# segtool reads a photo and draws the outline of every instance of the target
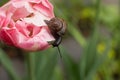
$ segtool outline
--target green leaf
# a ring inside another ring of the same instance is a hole
[[[85,39],[77,28],[75,26],[77,25],[74,25],[69,22],[68,23],[68,28],[67,28],[69,32],[75,39],[81,46],[85,46],[86,44],[86,40]]]
[[[47,50],[45,51],[41,52],[43,53],[39,52],[36,57],[37,62],[36,65],[37,63],[36,72],[36,80],[50,80],[52,78],[53,74],[57,61],[57,57],[58,53],[57,54],[56,50]]]
[[[96,11],[95,22],[93,26],[94,27],[93,32],[89,41],[88,40],[88,44],[84,47],[84,52],[80,60],[80,66],[79,64],[80,68],[80,79],[82,80],[86,80],[86,76],[88,75],[89,70],[92,70],[90,69],[94,66],[92,66],[94,63],[96,59],[97,53],[96,54],[97,50],[96,52],[97,45],[99,38],[98,30],[99,18],[100,4],[100,0],[97,0],[96,5]]]
[[[50,80],[64,80],[63,72],[60,66],[61,65],[57,65],[55,68],[53,75],[53,78]]]
[[[86,76],[87,78],[87,80],[89,80],[94,76],[97,71],[107,58],[109,50],[111,49],[111,47],[110,43],[111,45],[110,41],[107,41],[106,44],[106,48],[104,52],[103,52],[101,56],[97,53],[97,57],[94,62],[94,64],[92,64],[92,67],[89,71],[88,75]]]
[[[11,80],[21,80],[14,70],[13,66],[12,65],[11,61],[6,54],[7,53],[4,53],[0,48],[0,61],[3,66],[6,70]]]
[[[84,52],[81,57],[80,62],[80,76],[81,80],[84,80],[86,76],[89,71],[93,66],[91,65],[93,65],[95,60],[96,60],[96,51],[97,43],[98,39],[97,41],[96,36],[92,38],[92,40],[91,38],[89,42],[86,46],[84,50]]]
[[[36,53],[34,52],[29,52],[31,53],[26,53],[25,56],[26,63],[27,75],[27,80],[36,80],[35,77],[36,79],[35,74],[35,57]]]

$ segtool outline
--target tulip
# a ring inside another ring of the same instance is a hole
[[[51,46],[47,43],[50,41],[54,41],[55,40],[50,31],[48,27],[45,23],[44,20],[49,20],[54,17],[53,8],[52,4],[47,0],[11,0],[1,7],[0,8],[0,41],[1,41],[9,45],[13,46],[29,51],[44,50]]]

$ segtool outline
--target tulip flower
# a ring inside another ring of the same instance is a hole
[[[48,43],[49,41],[53,41],[55,40],[51,33],[50,32],[49,28],[48,28],[47,24],[45,24],[44,20],[49,20],[54,17],[53,8],[52,4],[47,0],[11,0],[4,5],[0,7],[0,41],[1,41],[9,45],[13,46],[26,50],[31,51],[42,50],[47,49],[50,45]]]

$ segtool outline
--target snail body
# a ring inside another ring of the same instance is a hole
[[[57,17],[53,18],[49,20],[44,20],[46,24],[47,24],[49,28],[51,33],[55,39],[55,41],[51,43],[53,46],[54,47],[60,46],[58,45],[60,44],[62,40],[62,36],[65,34],[66,28],[66,24],[64,20],[59,18],[55,18]]]

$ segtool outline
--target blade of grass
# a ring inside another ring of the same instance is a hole
[[[68,24],[68,28],[67,28],[69,32],[75,39],[80,45],[84,47],[86,45],[86,41],[82,35],[81,34],[79,30],[78,32],[78,29],[74,27],[73,28],[73,23],[72,25],[69,21]],[[74,26],[75,26],[76,25],[74,25]]]
[[[81,59],[80,60],[80,80],[85,80],[87,74],[92,67],[92,63],[93,65],[94,61],[96,58],[95,59],[96,53],[96,49],[99,36],[98,33],[98,28],[99,20],[100,6],[100,0],[97,0],[96,5],[96,11],[95,22],[93,26],[94,27],[92,35],[90,40],[85,48],[87,48],[83,51],[85,51]]]
[[[57,55],[56,50],[50,52],[49,50],[44,52],[47,52],[42,54],[42,53],[39,53],[43,55],[40,55],[42,56],[38,58],[41,58],[41,62],[43,63],[38,62],[40,63],[36,63],[39,64],[37,70],[36,74],[37,72],[36,76],[36,79],[39,80],[50,80],[52,78],[53,74],[57,61]]]
[[[45,50],[43,51],[39,51],[26,54],[25,55],[25,65],[27,70],[26,73],[27,71],[27,76],[25,76],[25,80],[29,80],[30,78],[30,76],[32,76],[34,80],[39,80],[38,77],[39,77],[39,73],[42,71],[45,66],[44,65],[46,64],[47,58],[50,56],[44,53],[48,52],[52,52],[49,50]],[[32,73],[31,71],[32,69]],[[30,54],[32,55],[29,55]],[[29,67],[30,66],[32,67]],[[40,80],[41,80],[41,79],[40,78]]]
[[[51,54],[54,53],[54,49],[47,49],[49,50],[40,51],[42,52],[37,52],[35,57],[36,69],[36,75],[40,76],[38,75],[40,71],[41,72],[45,66],[47,61],[49,60],[47,59],[51,56],[49,55],[53,55]],[[48,54],[48,52],[49,52],[49,53]]]
[[[31,52],[32,53],[28,53],[25,55],[26,57],[27,70],[27,75],[28,73],[27,79],[30,80],[36,80],[35,77],[35,53]]]
[[[62,70],[61,70],[59,65],[58,64],[55,68],[52,79],[50,80],[64,80],[63,74]]]
[[[109,50],[110,50],[111,46],[110,43],[111,45],[110,41],[111,42],[110,40],[106,42],[106,48],[101,57],[97,52],[97,57],[95,61],[94,62],[94,63],[87,76],[86,75],[86,80],[92,80],[92,78],[95,74],[97,70],[104,62],[107,58]]]
[[[79,64],[80,68],[80,79],[83,80],[84,80],[86,76],[89,71],[93,66],[91,65],[93,65],[96,58],[96,51],[97,43],[98,39],[96,39],[96,36],[91,39],[90,40],[86,46],[84,50],[84,52],[81,57],[80,62],[80,66]]]
[[[120,50],[119,51],[118,55],[119,53],[119,62],[118,60],[119,64],[118,63],[119,66],[119,70],[118,68],[119,72],[120,75]],[[119,11],[118,9],[118,14],[120,14],[120,4],[120,0],[119,0],[118,7]],[[118,24],[120,30],[120,15],[119,16],[119,26]],[[117,49],[120,49],[120,47],[120,46],[118,46],[119,48]],[[120,38],[119,41],[120,43]],[[120,32],[119,33],[120,35]]]
[[[44,68],[47,63],[48,59],[50,56],[54,51],[51,51],[51,49],[49,49],[41,52],[37,52],[36,57],[35,55],[36,59],[35,58],[36,62],[35,60],[36,64],[36,77],[38,78],[41,72],[41,75]],[[48,53],[49,51],[49,55]]]
[[[90,38],[92,38],[89,43],[88,46],[89,46],[88,50],[89,54],[87,54],[88,58],[87,56],[88,61],[87,62],[87,66],[89,66],[93,63],[96,58],[95,58],[97,54],[96,52],[97,42],[98,44],[99,35],[98,30],[99,32],[98,28],[99,29],[98,27],[99,23],[100,11],[100,7],[101,3],[100,0],[97,0],[96,3],[96,7],[95,5],[96,9],[95,22],[93,26],[94,27],[92,37]],[[90,69],[90,67],[86,67],[89,69]],[[92,46],[91,47],[91,45],[92,45]]]
[[[0,50],[0,61],[3,66],[7,72],[11,80],[21,80],[19,76],[18,76],[14,70],[13,66],[12,65],[11,61],[6,54],[6,53],[3,52],[1,48]]]

